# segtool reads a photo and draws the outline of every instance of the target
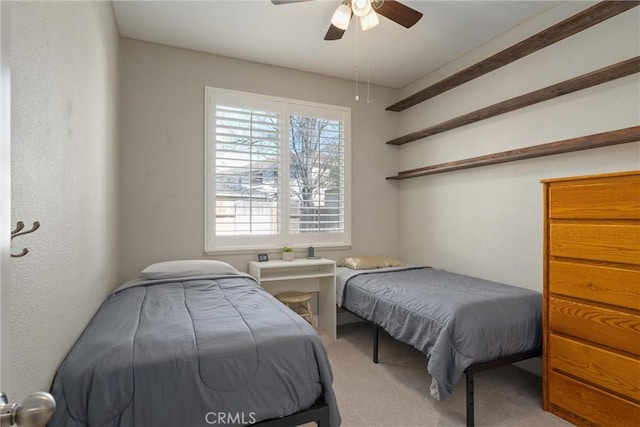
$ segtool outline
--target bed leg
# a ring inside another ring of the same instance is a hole
[[[378,346],[379,330],[379,326],[376,324],[374,324],[374,329],[373,350],[373,362],[377,364],[378,362]]]
[[[472,370],[468,369],[465,370],[466,382],[466,423],[467,427],[474,427],[474,375]]]
[[[329,420],[328,409],[327,411],[323,411],[322,413],[316,421],[316,423],[317,427],[329,427]]]

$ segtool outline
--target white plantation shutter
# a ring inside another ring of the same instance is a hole
[[[289,245],[301,247],[312,246],[345,246],[350,244],[349,193],[349,110],[341,107],[324,106],[211,88],[207,88],[207,121],[205,203],[206,224],[205,248],[206,252],[268,249]]]
[[[289,171],[290,175],[289,185],[290,197],[289,229],[292,234],[317,232],[344,232],[344,178],[345,174],[344,161],[344,125],[343,121],[296,115],[290,115],[290,136],[289,147],[291,159]]]
[[[279,203],[278,196],[279,182],[278,178],[279,154],[280,118],[278,113],[216,105],[215,125],[216,227],[215,233],[220,236],[237,235],[277,235],[279,231]]]

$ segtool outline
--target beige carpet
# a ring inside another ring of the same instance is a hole
[[[426,359],[421,353],[409,346],[394,340],[384,333],[380,335],[379,365],[374,364],[371,359],[372,339],[371,326],[362,322],[338,326],[338,340],[323,339],[330,358],[334,375],[334,386],[344,426],[464,426],[466,422],[465,388],[464,379],[459,383],[453,395],[443,401],[437,401],[429,395],[430,376],[426,373]],[[561,419],[541,409],[541,378],[513,366],[507,366],[477,374],[475,378],[475,414],[476,426],[507,426],[511,427],[564,426],[570,425]]]

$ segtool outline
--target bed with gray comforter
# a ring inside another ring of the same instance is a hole
[[[289,415],[310,407],[322,396],[330,409],[330,426],[340,425],[340,417],[332,387],[332,374],[326,352],[318,335],[307,323],[265,291],[249,276],[209,276],[164,280],[140,280],[120,288],[107,298],[59,368],[51,388],[58,407],[49,426],[127,426],[134,427],[240,425]]]
[[[541,332],[542,295],[538,292],[432,268],[411,266],[370,270],[339,269],[337,276],[337,303],[357,315],[382,327],[394,338],[410,345],[424,353],[428,358],[427,370],[432,377],[431,395],[440,401],[450,395],[465,369],[473,364],[492,360],[538,348],[541,344]]]

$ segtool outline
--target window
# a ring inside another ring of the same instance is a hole
[[[334,247],[350,245],[350,152],[349,148],[350,120],[350,109],[212,88],[206,88],[206,139],[205,214],[206,222],[205,251],[249,251],[280,248],[284,245],[303,247],[309,246]]]

